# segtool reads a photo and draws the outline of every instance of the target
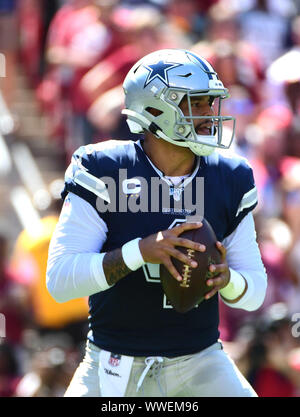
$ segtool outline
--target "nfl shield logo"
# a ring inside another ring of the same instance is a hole
[[[112,366],[117,367],[115,366],[119,366],[121,358],[121,355],[117,354],[111,353],[110,357],[108,361],[108,363]]]
[[[182,192],[183,190],[183,188],[176,187],[172,186],[171,188],[170,186],[169,193],[171,197],[172,195],[175,201],[180,201]]]

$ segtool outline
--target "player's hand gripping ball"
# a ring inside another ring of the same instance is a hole
[[[213,229],[206,219],[202,220],[203,226],[200,228],[183,232],[180,236],[181,237],[200,243],[206,246],[206,250],[203,252],[178,246],[177,249],[196,261],[198,265],[195,269],[181,262],[178,259],[172,258],[172,262],[174,266],[181,275],[183,280],[179,282],[174,278],[163,264],[160,265],[160,276],[163,289],[168,300],[177,312],[184,313],[190,310],[203,301],[206,294],[210,292],[211,288],[205,282],[214,274],[208,269],[211,264],[222,264],[222,256],[216,245],[217,239]]]

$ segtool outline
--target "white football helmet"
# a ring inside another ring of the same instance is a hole
[[[203,58],[190,51],[179,49],[165,49],[151,53],[142,58],[131,68],[124,81],[123,86],[125,94],[125,109],[121,112],[126,115],[129,128],[132,133],[141,133],[147,129],[157,137],[179,146],[188,147],[197,155],[210,155],[217,147],[225,149],[230,147],[234,136],[235,126],[235,118],[231,116],[221,116],[221,101],[229,96],[228,91],[219,79],[217,74],[209,63]],[[209,96],[214,99],[216,109],[213,116],[194,116],[192,112],[191,99],[199,96]],[[211,121],[211,131],[209,135],[197,134],[193,121],[198,119],[200,124],[204,119]],[[224,121],[230,121],[232,134],[231,138],[225,142],[222,134]],[[185,116],[178,105],[186,95],[188,102],[189,114]]]

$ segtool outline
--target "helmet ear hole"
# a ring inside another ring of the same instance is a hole
[[[155,117],[157,117],[161,115],[162,113],[163,115],[163,111],[160,110],[152,107],[149,107],[145,108],[145,110],[146,111]]]

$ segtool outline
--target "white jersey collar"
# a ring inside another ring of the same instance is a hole
[[[199,169],[200,165],[200,157],[196,157],[196,162],[197,160],[196,166],[191,174],[184,175],[179,177],[177,176],[174,177],[170,176],[164,176],[163,172],[157,168],[146,154],[141,144],[141,140],[138,140],[136,143],[142,150],[153,169],[155,170],[161,179],[165,181],[168,185],[172,187],[176,186],[175,182],[176,183],[180,183],[179,187],[184,187],[188,185],[193,179],[196,175]],[[185,180],[182,182],[180,181]]]

